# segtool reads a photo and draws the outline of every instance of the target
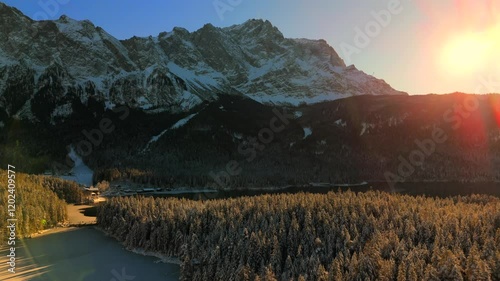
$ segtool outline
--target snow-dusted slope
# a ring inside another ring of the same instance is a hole
[[[267,103],[296,105],[303,102],[310,103],[363,94],[401,94],[383,81],[368,75],[351,66],[347,67],[332,47],[323,40],[291,39],[284,38],[280,31],[268,21],[250,20],[242,24],[220,29],[209,24],[192,33],[182,28],[175,28],[170,32],[164,32],[155,37],[135,37],[120,41],[89,21],[78,21],[64,16],[54,21],[33,21],[17,10],[0,3],[0,105],[6,109],[8,115],[14,115],[28,104],[33,114],[24,109],[20,115],[40,119],[62,118],[70,114],[75,100],[87,104],[89,97],[101,101],[111,108],[113,104],[124,104],[145,110],[186,111],[203,102],[217,99],[220,93],[233,94],[244,94],[256,100]]]
[[[169,128],[166,129],[159,134],[155,136],[154,135],[148,143],[147,143],[145,147],[142,151],[143,153],[147,151],[149,149],[150,145],[156,142],[166,133],[171,130],[179,129],[180,128],[187,124],[191,119],[197,115],[197,112],[186,117],[181,119]]]
[[[74,163],[74,166],[71,171],[71,175],[65,176],[61,176],[61,178],[68,180],[74,181],[80,184],[87,186],[87,187],[92,186],[93,182],[93,171],[87,166],[85,164],[80,156],[76,152],[72,146],[68,155]]]

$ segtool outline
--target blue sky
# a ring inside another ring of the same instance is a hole
[[[313,1],[295,0],[156,0],[143,1],[123,0],[46,0],[30,1],[4,0],[3,2],[19,9],[28,16],[35,19],[56,19],[64,14],[79,20],[88,19],[119,39],[140,36],[156,35],[163,31],[169,31],[177,25],[193,31],[208,23],[221,27],[241,23],[251,18],[268,19],[281,30],[285,37],[319,39],[324,39],[335,48],[343,59],[369,74],[385,80],[395,88],[412,94],[435,93],[444,93],[456,91],[473,92],[487,92],[493,90],[479,87],[487,77],[495,75],[500,56],[486,56],[478,45],[489,43],[490,35],[498,23],[496,11],[492,14],[491,2],[500,2],[495,0],[444,0],[440,1],[426,0],[317,0]],[[355,43],[360,31],[366,35],[368,27],[374,31],[362,45]],[[464,37],[465,33],[482,34],[477,41],[474,36]],[[460,58],[471,53],[476,55],[463,62]],[[482,64],[472,62],[481,60]]]

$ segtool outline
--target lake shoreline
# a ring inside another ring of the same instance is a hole
[[[285,191],[289,189],[298,188],[306,188],[310,187],[315,188],[320,187],[331,188],[340,187],[338,188],[358,187],[362,187],[370,184],[367,182],[359,182],[361,183],[346,184],[324,183],[312,183],[301,185],[295,185],[259,187],[243,187],[225,188],[219,189],[201,188],[196,188],[182,187],[174,188],[164,191],[141,191],[141,189],[135,190],[131,192],[120,191],[112,192],[101,196],[109,198],[123,196],[148,195],[172,195],[195,194],[220,193],[221,192],[244,191]]]
[[[131,249],[127,247],[124,246],[123,242],[119,240],[116,236],[112,235],[109,233],[104,229],[98,226],[94,226],[95,229],[102,233],[107,237],[109,237],[113,239],[127,250],[127,251],[135,254],[144,256],[149,257],[154,257],[159,259],[163,262],[161,263],[179,265],[181,264],[180,258],[174,257],[167,256],[158,252],[151,251],[147,251],[143,249],[139,248],[135,248]]]
[[[137,277],[137,280],[166,281],[180,280],[180,266],[175,263],[165,263],[153,255],[146,255],[137,251],[136,252],[125,249],[121,243],[115,239],[106,235],[96,226],[88,226],[84,227],[64,227],[53,229],[33,238],[19,239],[16,245],[16,272],[9,275],[5,269],[0,272],[0,280],[83,280],[87,281],[98,280],[115,280],[118,274],[125,272],[127,276]],[[7,249],[0,249],[2,256],[7,254]],[[0,268],[6,267],[3,264]]]
[[[330,183],[311,183],[304,185],[294,185],[271,187],[241,187],[218,189],[189,188],[183,187],[166,191],[158,191],[154,190],[149,192],[133,193],[116,192],[104,196],[109,198],[127,196],[142,196],[164,198],[175,197],[196,200],[207,200],[248,196],[283,193],[296,193],[300,192],[311,193],[324,193],[350,190],[356,192],[363,192],[372,190],[377,191],[410,195],[420,195],[444,197],[461,196],[476,194],[483,194],[487,195],[500,196],[500,181],[476,182],[467,183],[456,181],[442,181],[412,182],[396,183],[392,186],[385,182],[365,182],[344,184]]]

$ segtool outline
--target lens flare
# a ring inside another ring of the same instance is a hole
[[[454,75],[470,75],[489,67],[493,63],[491,59],[498,57],[495,51],[500,45],[500,25],[498,25],[482,32],[469,32],[460,34],[453,37],[444,45],[440,56],[442,68],[448,73]]]
[[[485,41],[478,35],[464,35],[453,39],[444,47],[442,57],[442,65],[446,71],[452,74],[471,74],[481,69],[488,59],[487,54],[492,45]]]

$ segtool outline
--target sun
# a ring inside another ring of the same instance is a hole
[[[490,62],[488,61],[493,45],[492,38],[483,33],[469,33],[456,36],[450,39],[444,46],[441,53],[441,65],[447,73],[455,75],[469,75],[477,72]]]

